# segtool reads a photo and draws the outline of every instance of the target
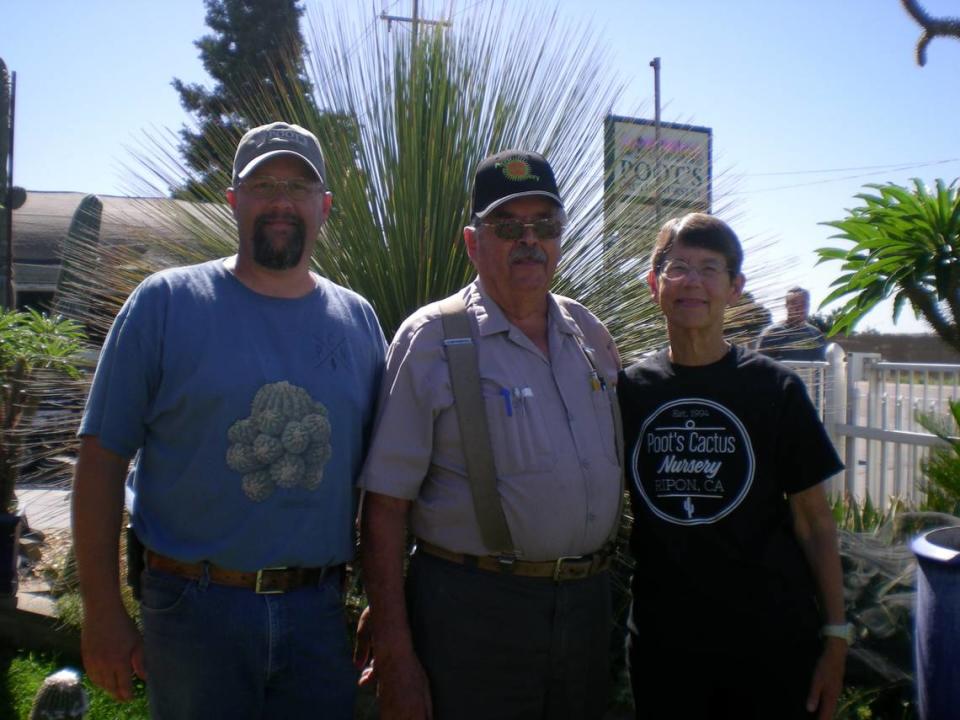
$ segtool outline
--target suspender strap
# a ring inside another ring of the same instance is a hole
[[[504,556],[504,561],[508,562],[517,556],[497,488],[496,474],[484,401],[482,396],[477,354],[465,305],[459,296],[453,296],[441,302],[440,306],[445,346],[461,440],[477,521],[484,544],[493,554]]]

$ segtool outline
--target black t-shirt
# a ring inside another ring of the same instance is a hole
[[[726,356],[712,365],[693,367],[671,364],[666,349],[622,372],[618,392],[623,415],[628,479],[635,519],[630,548],[636,560],[631,629],[637,633],[639,642],[705,650],[730,648],[731,643],[747,652],[769,643],[809,638],[819,625],[813,578],[793,531],[787,495],[809,489],[843,468],[799,377],[785,367],[757,353],[734,346]]]

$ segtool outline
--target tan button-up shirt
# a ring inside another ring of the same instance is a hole
[[[611,403],[619,360],[612,338],[602,324],[582,304],[550,294],[548,332],[550,358],[545,357],[524,333],[510,323],[477,281],[460,291],[472,324],[501,500],[515,546],[525,560],[548,560],[595,551],[605,543],[618,519],[621,488]],[[481,541],[465,467],[446,356],[438,302],[418,310],[402,324],[389,348],[373,439],[359,483],[366,490],[413,501],[410,521],[414,535],[453,551],[477,555],[490,554]],[[592,352],[599,379],[585,353]]]

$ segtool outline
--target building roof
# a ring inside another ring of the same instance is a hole
[[[51,291],[55,290],[62,254],[62,246],[75,212],[87,194],[76,192],[28,191],[25,204],[13,212],[12,229],[15,284],[18,290]],[[146,252],[159,241],[169,243],[190,242],[192,236],[188,229],[194,222],[213,231],[222,231],[226,223],[232,223],[229,209],[225,204],[195,203],[165,198],[146,198],[97,195],[102,204],[100,240],[104,245],[143,244]]]

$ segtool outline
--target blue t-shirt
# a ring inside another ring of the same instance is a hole
[[[136,456],[127,483],[133,496],[132,521],[142,542],[154,551],[185,561],[207,560],[226,569],[251,570],[274,566],[320,566],[348,561],[353,555],[354,480],[360,468],[383,365],[385,341],[374,311],[362,297],[325,279],[307,296],[291,299],[262,296],[239,282],[219,260],[163,271],[146,279],[128,298],[105,341],[79,433],[97,436],[102,446],[125,457]]]

